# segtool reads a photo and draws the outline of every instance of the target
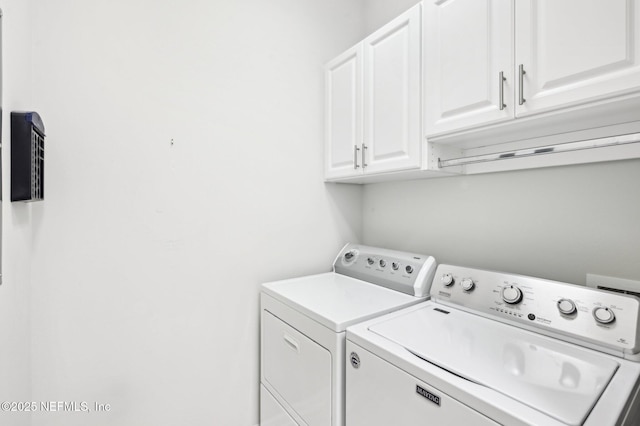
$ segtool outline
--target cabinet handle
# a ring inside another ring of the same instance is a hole
[[[362,146],[362,153],[361,151],[362,157],[362,164],[363,170],[366,166],[367,168],[367,165],[365,157],[365,151],[366,151],[368,147],[363,143]]]
[[[501,71],[499,74],[499,109],[503,111],[506,106],[504,102],[504,81],[505,83],[506,79],[504,76],[504,72]]]
[[[524,83],[524,75],[527,73],[525,72],[523,64],[519,64],[519,105],[523,105],[526,101],[524,97],[523,89]]]
[[[354,145],[354,170],[356,170],[360,167],[358,164],[358,151],[361,149],[356,145]]]

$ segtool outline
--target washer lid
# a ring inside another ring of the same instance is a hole
[[[349,326],[358,322],[408,306],[425,300],[425,298],[419,298],[332,272],[322,274],[262,284],[263,292],[290,306],[336,332],[342,332]]]
[[[371,326],[369,330],[404,347],[416,356],[464,378],[495,390],[569,425],[581,425],[599,398],[620,365],[610,358],[574,345],[461,311],[428,302],[425,307]]]

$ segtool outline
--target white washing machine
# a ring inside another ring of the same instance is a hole
[[[263,284],[261,296],[261,362],[260,417],[262,426],[292,426],[297,425],[320,426],[344,426],[344,412],[345,329],[350,325],[418,303],[427,299],[436,266],[434,258],[430,256],[387,250],[348,243],[339,253],[333,264],[333,272]]]
[[[431,287],[431,300],[351,327],[347,331],[346,421],[349,426],[375,426],[428,424],[437,425],[514,425],[587,426],[640,425],[638,390],[640,381],[639,298],[536,278],[440,264]]]

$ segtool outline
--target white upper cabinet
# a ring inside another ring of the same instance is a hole
[[[359,154],[362,138],[362,48],[360,44],[344,53],[326,65],[325,72],[325,178],[329,179],[354,176],[362,173],[361,158]]]
[[[326,99],[325,120],[325,179],[330,180],[348,180],[358,176],[420,168],[422,135],[421,85],[422,71],[421,55],[422,51],[421,8],[418,4],[352,48],[327,64],[325,68]]]
[[[513,117],[514,111],[513,89],[514,85],[513,50],[514,33],[512,0],[428,0],[425,4],[425,94],[427,135],[435,135],[482,124],[504,121]]]
[[[520,116],[627,94],[640,91],[640,1],[633,0],[517,0],[516,5],[516,65],[518,72],[521,64],[525,73],[523,77],[523,94],[524,102],[516,106],[516,115]]]
[[[421,124],[421,6],[417,5],[365,39],[363,43],[364,57],[364,141],[363,150],[365,163],[363,165],[365,173],[376,173],[415,168],[420,168]]]
[[[640,158],[640,0],[424,0],[328,64],[326,68],[326,145],[325,180],[330,181],[368,183],[399,179],[489,172],[592,162]]]
[[[426,134],[432,141],[482,145],[531,138],[623,123],[638,119],[629,117],[629,108],[622,103],[625,95],[640,96],[640,0],[425,0],[425,112]],[[536,124],[519,122],[531,116],[544,117]]]

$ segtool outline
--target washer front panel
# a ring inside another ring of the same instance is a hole
[[[427,425],[453,425],[498,426],[496,422],[450,397],[445,393],[414,377],[366,350],[350,342],[347,342],[347,352],[356,354],[361,360],[361,366],[357,369],[347,365],[346,374],[347,391],[346,424],[352,426]]]
[[[416,356],[475,383],[488,387],[536,409],[568,425],[581,425],[598,400],[619,366],[612,358],[584,348],[454,309],[446,309],[431,302],[422,308],[370,326],[369,331],[401,346]]]

